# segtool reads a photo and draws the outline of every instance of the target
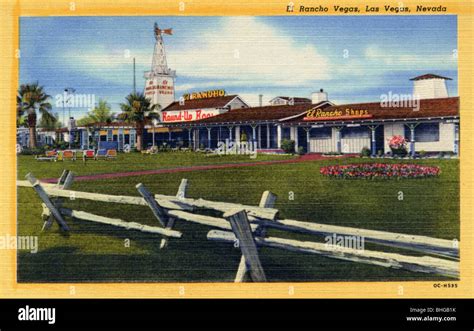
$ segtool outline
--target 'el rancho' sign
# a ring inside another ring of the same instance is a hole
[[[220,90],[211,90],[207,91],[195,92],[183,95],[183,98],[185,101],[197,99],[201,99],[217,97],[225,96],[226,92],[222,89],[218,89]]]
[[[342,120],[347,119],[356,119],[371,118],[372,116],[367,109],[355,109],[349,108],[343,109],[327,110],[323,110],[318,108],[316,109],[311,109],[307,111],[306,115],[302,120],[309,121],[338,120],[338,119]]]

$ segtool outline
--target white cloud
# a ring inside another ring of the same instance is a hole
[[[199,35],[199,42],[190,42],[186,48],[173,48],[172,42],[167,40],[167,58],[169,66],[176,71],[179,76],[185,76],[213,82],[213,85],[240,86],[292,86],[311,85],[312,81],[329,79],[330,67],[328,59],[321,55],[314,45],[298,44],[283,31],[264,23],[253,17],[231,17],[222,20],[222,26]],[[137,77],[143,75],[139,68],[149,68],[151,64],[153,48],[139,49],[108,49],[100,46],[90,50],[73,51],[63,54],[63,58],[71,64],[70,68],[82,71],[93,77],[106,80],[115,79],[126,74],[132,64],[132,58],[136,57],[137,71]],[[203,87],[202,83],[190,83],[185,87],[180,87],[179,90]]]
[[[418,54],[415,49],[410,53],[404,53],[405,49],[397,50],[382,48],[376,45],[370,45],[365,48],[364,55],[366,59],[375,65],[386,66],[385,70],[402,69],[411,69],[416,68],[417,70],[424,69],[429,69],[433,68],[437,70],[448,69],[455,69],[457,64],[457,58],[451,53],[440,53]]]
[[[177,74],[204,79],[215,79],[221,81],[225,81],[226,85],[243,86],[261,85],[270,86],[288,86],[303,85],[313,81],[329,79],[329,61],[319,53],[314,45],[297,44],[293,39],[281,31],[252,17],[235,17],[224,19],[222,27],[217,31],[210,31],[199,36],[200,43],[192,43],[196,47],[179,51],[174,51],[170,47],[168,59],[169,65],[177,70]]]

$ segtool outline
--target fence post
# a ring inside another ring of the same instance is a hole
[[[73,172],[68,170],[64,170],[62,174],[58,180],[57,186],[61,189],[69,189],[72,185],[74,180],[74,176]],[[44,222],[43,226],[42,231],[49,229],[52,225],[54,218],[52,215],[49,215],[48,219]],[[61,208],[64,202],[64,199],[60,198],[56,198],[54,202],[58,210]]]
[[[259,205],[259,207],[266,208],[273,208],[276,202],[277,197],[275,194],[270,191],[264,191],[261,198]],[[257,229],[256,231],[257,235],[261,237],[265,237],[266,235],[266,227],[262,225],[261,224]]]
[[[147,204],[152,211],[154,215],[162,226],[165,227],[166,225],[166,216],[163,210],[159,204],[156,201],[152,195],[141,182],[135,186],[140,194],[144,199]]]
[[[69,228],[63,217],[59,211],[52,202],[38,180],[29,172],[25,177],[32,184],[33,188],[43,202],[46,206],[51,212],[60,227],[65,231],[69,231]]]
[[[259,207],[266,208],[273,208],[276,201],[277,196],[269,191],[264,191],[260,200]],[[242,255],[234,282],[243,282],[247,273],[247,268],[244,255]],[[266,233],[266,229],[263,225],[258,226],[256,231],[257,235],[261,237],[265,237]]]
[[[245,263],[251,277],[254,282],[266,282],[266,278],[259,258],[257,248],[245,210],[238,210],[225,213],[224,216],[230,223],[233,231],[237,239],[244,258]]]
[[[178,199],[182,199],[186,198],[186,196],[188,185],[188,180],[183,178],[178,189],[176,196]],[[166,229],[167,229],[171,230],[176,220],[174,217],[169,217],[166,227]],[[163,238],[161,241],[160,245],[160,249],[162,249],[166,247],[168,243],[168,238]]]

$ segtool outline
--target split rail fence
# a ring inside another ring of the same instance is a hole
[[[182,180],[175,196],[153,194],[141,183],[137,184],[136,188],[140,196],[112,195],[70,190],[75,174],[65,169],[56,185],[42,183],[31,174],[26,175],[26,181],[17,181],[17,186],[33,188],[42,201],[44,222],[43,229],[47,231],[55,221],[63,231],[70,231],[66,218],[100,223],[127,229],[157,234],[162,236],[160,248],[166,248],[170,238],[181,238],[183,234],[173,228],[177,220],[205,225],[212,228],[207,235],[207,240],[229,243],[240,248],[242,255],[235,279],[235,283],[249,280],[264,283],[267,279],[259,257],[258,247],[268,247],[301,253],[316,254],[326,257],[360,263],[456,278],[459,278],[459,248],[455,241],[421,236],[305,222],[288,219],[278,219],[278,210],[274,208],[277,196],[269,191],[263,192],[259,206],[254,206],[192,198],[187,197],[188,179]],[[151,210],[157,222],[156,227],[119,219],[101,216],[87,212],[63,207],[65,199],[81,199],[112,203],[146,206]],[[395,253],[343,247],[335,247],[322,242],[304,241],[267,236],[267,229],[275,229],[318,236],[331,236],[335,234],[347,238],[363,238],[365,242],[420,252],[431,255],[413,256]],[[206,209],[221,212],[221,217],[208,216],[203,213]]]

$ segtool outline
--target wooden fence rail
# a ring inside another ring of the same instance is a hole
[[[408,256],[399,254],[349,248],[340,247],[334,248],[323,243],[299,241],[281,238],[271,237],[264,238],[256,236],[255,241],[258,246],[263,246],[282,249],[302,253],[312,253],[332,258],[375,265],[392,268],[432,274],[437,274],[449,277],[459,277],[459,262],[427,256]],[[233,243],[237,240],[235,233],[215,230],[211,230],[208,234],[208,239],[214,241],[219,241]]]
[[[338,226],[285,219],[278,220],[273,218],[278,211],[272,208],[270,213],[262,212],[266,208],[219,202],[221,203],[214,205],[212,201],[200,199],[180,199],[176,197],[155,194],[155,198],[158,204],[167,210],[168,215],[184,220],[225,230],[230,230],[230,225],[224,218],[212,217],[190,213],[178,212],[179,211],[194,211],[196,207],[217,210],[224,212],[240,208],[248,211],[249,219],[252,224],[288,231],[319,235],[328,235],[337,234],[343,236],[361,236],[368,242],[401,248],[405,248],[442,256],[459,257],[459,249],[455,241],[422,236],[405,234]],[[44,187],[45,192],[50,196],[67,198],[84,199],[96,201],[137,205],[148,206],[147,202],[141,197],[113,195],[68,190],[58,188],[51,184]],[[32,187],[28,182],[18,181],[18,186]]]
[[[104,194],[70,190],[75,175],[66,170],[61,176],[57,184],[40,183],[31,173],[26,176],[27,181],[17,181],[17,186],[33,188],[43,202],[43,216],[46,221],[43,228],[48,230],[54,219],[65,232],[70,229],[64,217],[110,225],[126,229],[163,235],[159,248],[165,248],[168,244],[168,238],[182,238],[182,233],[173,229],[176,220],[200,224],[216,229],[209,232],[207,238],[214,241],[238,243],[242,256],[234,282],[243,282],[248,273],[251,280],[260,282],[267,281],[259,256],[257,246],[263,246],[303,253],[311,253],[342,260],[425,273],[454,277],[459,277],[459,249],[456,241],[421,236],[346,227],[285,219],[278,219],[278,209],[273,208],[277,197],[267,190],[263,193],[259,206],[255,206],[190,198],[186,196],[188,181],[183,179],[175,196],[152,194],[141,182],[135,186],[140,196],[128,196]],[[119,219],[101,216],[86,212],[62,207],[65,201],[72,198],[112,203],[146,206],[151,210],[158,226],[151,226]],[[354,238],[363,238],[364,242],[422,252],[426,254],[449,258],[445,259],[429,256],[414,256],[333,246],[318,242],[301,241],[267,236],[267,229],[274,229],[320,236],[331,236],[335,235]],[[213,210],[223,213],[220,217],[197,214],[197,210]]]

